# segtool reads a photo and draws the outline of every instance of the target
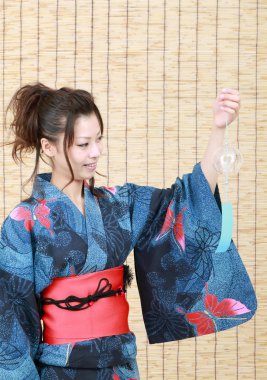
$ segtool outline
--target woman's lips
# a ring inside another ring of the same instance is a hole
[[[97,164],[92,164],[94,165],[88,164],[90,165],[83,165],[90,171],[94,171],[96,168]]]

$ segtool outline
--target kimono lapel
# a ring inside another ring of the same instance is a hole
[[[47,201],[47,205],[51,203],[55,204],[59,201],[64,202],[66,209],[66,215],[63,216],[66,222],[75,233],[86,236],[88,245],[86,259],[84,264],[80,271],[76,274],[82,274],[102,270],[104,269],[107,261],[107,253],[106,238],[101,211],[96,197],[92,194],[88,184],[85,179],[83,184],[84,188],[85,216],[67,195],[51,182],[52,173],[50,172],[37,174],[33,187],[33,191],[32,194],[35,199],[41,199]]]
[[[86,260],[84,266],[80,272],[82,274],[89,272],[99,271],[105,269],[107,261],[107,243],[101,210],[100,209],[97,198],[92,194],[86,181],[84,183],[85,209],[86,227],[87,231],[88,243],[88,252]]]

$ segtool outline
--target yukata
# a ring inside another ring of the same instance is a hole
[[[133,250],[136,279],[142,307],[142,314],[149,343],[159,343],[184,339],[225,330],[252,319],[257,307],[256,296],[249,277],[233,241],[226,253],[214,253],[219,242],[221,227],[221,203],[218,184],[213,194],[198,161],[191,172],[177,178],[170,188],[163,189],[129,183],[112,187],[103,186],[96,188],[106,196],[98,199],[92,193],[88,183],[84,180],[85,217],[68,196],[50,182],[52,172],[38,174],[34,182],[31,199],[17,204],[3,222],[1,229],[0,266],[0,378],[12,380],[35,379],[113,380],[140,379],[136,358],[137,352],[135,332],[97,338],[69,344],[49,344],[42,342],[42,330],[38,305],[41,292],[52,283],[54,278],[85,274],[122,265]]]

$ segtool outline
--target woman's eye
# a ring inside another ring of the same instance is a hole
[[[88,145],[88,143],[87,143],[83,144],[77,146],[84,147]]]
[[[88,145],[88,143],[83,143],[85,144],[80,144],[77,146],[81,147],[84,147]],[[102,140],[104,136],[103,135],[99,137],[98,140],[99,141],[101,141]]]

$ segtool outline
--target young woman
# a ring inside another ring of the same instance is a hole
[[[238,92],[230,89],[221,90],[214,104],[214,123],[210,140],[203,160],[195,165],[192,172],[177,178],[170,188],[162,189],[130,183],[112,187],[95,187],[94,177],[103,149],[103,120],[91,94],[83,90],[64,87],[56,90],[39,83],[23,86],[13,96],[8,107],[13,111],[14,119],[11,124],[15,135],[12,156],[15,161],[21,160],[22,151],[36,151],[32,194],[15,206],[2,223],[0,253],[0,379],[87,379],[140,379],[136,359],[136,339],[128,324],[128,304],[125,293],[132,280],[131,269],[123,264],[130,252],[134,249],[135,269],[145,326],[150,344],[177,340],[224,330],[245,322],[253,316],[256,310],[256,298],[251,282],[233,241],[226,253],[214,253],[219,241],[221,225],[221,204],[217,180],[217,173],[213,167],[213,157],[216,150],[222,145],[226,115],[230,124],[237,117],[240,101]],[[51,172],[38,173],[40,158],[51,166]]]

